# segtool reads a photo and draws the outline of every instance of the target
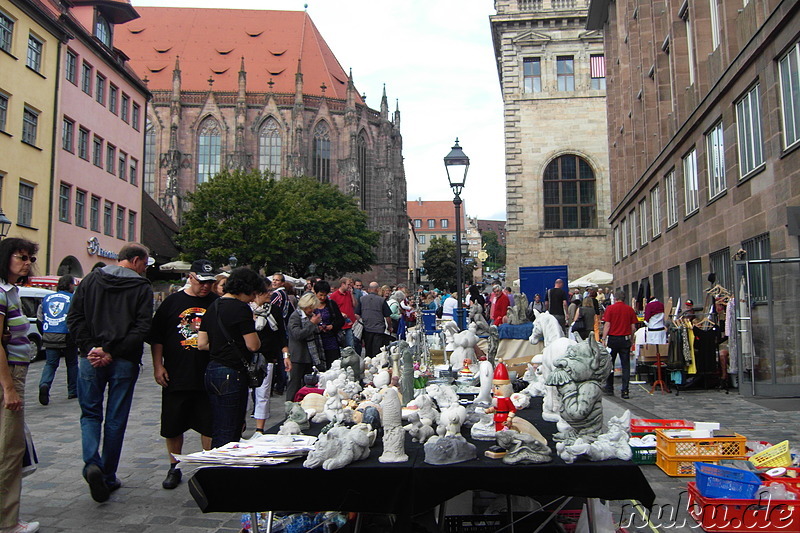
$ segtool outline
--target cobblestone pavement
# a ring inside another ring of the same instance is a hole
[[[179,532],[239,532],[241,515],[224,513],[202,514],[189,494],[186,482],[194,470],[188,466],[183,469],[184,480],[177,489],[169,491],[160,487],[169,465],[163,439],[159,436],[161,388],[153,381],[150,354],[144,356],[144,368],[137,384],[119,472],[123,487],[102,504],[94,502],[81,475],[80,411],[77,400],[66,400],[66,373],[62,363],[52,388],[50,405],[43,407],[38,402],[38,380],[44,364],[41,360],[31,365],[26,388],[26,419],[34,437],[40,462],[38,471],[23,481],[21,519],[41,521],[43,532]],[[721,391],[683,392],[678,396],[671,394],[650,394],[640,387],[632,386],[630,400],[606,397],[603,402],[607,417],[630,408],[635,418],[660,418],[714,421],[753,440],[768,440],[775,443],[787,438],[795,445],[800,445],[800,399],[786,400],[776,409],[749,401],[734,391],[727,395]],[[685,507],[685,490],[687,478],[669,478],[656,465],[642,467],[658,496],[657,507],[666,511],[660,520],[655,514],[652,521],[662,531],[696,531],[694,522],[682,512],[670,515],[668,505]],[[628,521],[634,508],[630,502],[617,502],[614,507],[617,518],[624,511],[623,522]],[[184,452],[188,453],[200,450],[199,435],[188,432]],[[282,398],[273,398],[270,425],[282,414]],[[643,526],[641,519],[628,523],[630,530]],[[253,430],[253,420],[249,419],[248,436]],[[642,531],[651,531],[648,525]]]

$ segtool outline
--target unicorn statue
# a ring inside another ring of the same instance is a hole
[[[548,377],[554,368],[554,361],[566,353],[568,347],[576,342],[563,336],[563,329],[555,317],[547,312],[537,313],[532,333],[529,340],[532,345],[544,340],[544,347],[541,367],[543,382],[547,382]],[[563,422],[560,413],[560,400],[555,386],[546,385],[542,411],[543,419],[550,422]]]

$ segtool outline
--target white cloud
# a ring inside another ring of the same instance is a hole
[[[385,83],[390,111],[395,110],[395,100],[399,101],[404,148],[404,159],[409,199],[444,200],[453,199],[442,163],[456,137],[471,161],[467,185],[462,195],[467,214],[481,218],[505,219],[505,195],[503,129],[503,110],[488,16],[495,12],[490,1],[420,0],[355,2],[351,0],[325,0],[318,3],[299,0],[226,0],[225,8],[303,10],[306,3],[313,21],[345,70],[352,68],[357,90],[366,93],[369,107],[378,108]],[[220,8],[219,0],[134,0],[134,6],[193,7]]]

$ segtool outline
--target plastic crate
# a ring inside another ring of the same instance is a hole
[[[794,532],[800,531],[800,500],[713,499],[702,496],[694,483],[688,482],[688,510],[690,515],[707,533],[739,533]]]
[[[783,476],[779,477],[763,476],[763,480],[770,482],[779,482],[800,491],[800,467],[788,467],[786,471],[792,471],[796,473],[796,477]],[[765,474],[768,469],[759,469],[761,474]]]
[[[716,464],[723,458],[703,457],[673,457],[665,455],[661,449],[657,449],[656,465],[669,476],[674,477],[694,477],[696,471],[695,466],[696,462],[701,462]]]
[[[657,447],[635,447],[631,446],[632,454],[632,461],[636,464],[643,465],[652,464],[656,464],[657,452]]]
[[[750,499],[754,498],[761,483],[759,476],[747,470],[720,465],[714,465],[701,462],[696,463],[696,485],[701,494],[706,498],[715,498]]]
[[[792,462],[789,447],[789,441],[787,440],[782,442],[753,455],[749,459],[755,466],[761,468],[784,467],[791,466]]]
[[[496,531],[502,526],[502,521],[499,516],[481,515],[458,515],[454,516],[446,516],[444,522],[444,533],[487,533]]]
[[[737,458],[743,458],[746,451],[746,437],[738,434],[733,437],[689,438],[670,437],[663,429],[656,429],[657,447],[663,450],[665,454],[671,457],[685,456],[704,457],[709,456],[714,457]]]
[[[694,429],[694,423],[689,421],[673,419],[631,419],[630,426],[631,436],[642,436],[648,434],[654,434],[656,429]]]

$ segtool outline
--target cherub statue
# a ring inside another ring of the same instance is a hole
[[[571,445],[578,437],[588,442],[593,442],[602,430],[602,383],[611,371],[610,357],[604,347],[595,342],[593,335],[589,335],[586,340],[568,347],[565,354],[554,361],[554,369],[545,384],[556,387],[560,400],[560,417],[571,426],[565,432],[554,435],[555,439]]]

